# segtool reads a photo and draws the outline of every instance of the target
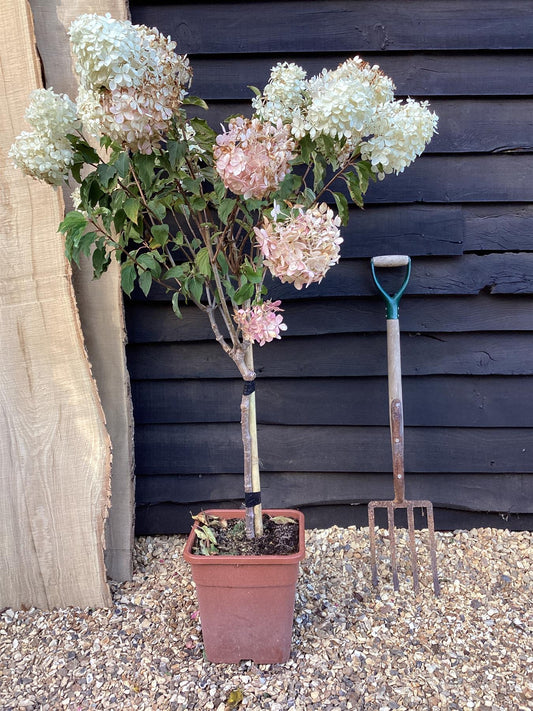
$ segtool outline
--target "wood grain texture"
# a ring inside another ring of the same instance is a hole
[[[533,330],[533,311],[529,295],[492,295],[482,293],[468,296],[438,295],[430,297],[406,296],[402,299],[401,308],[402,331],[426,332],[522,331]],[[377,297],[356,297],[352,298],[332,298],[325,301],[310,300],[290,301],[284,303],[284,320],[288,327],[287,336],[319,335],[347,333],[383,332],[385,328],[383,301]],[[143,302],[128,302],[127,317],[129,344],[212,340],[213,336],[206,318],[196,307],[184,306],[182,310],[183,318],[178,320],[166,303],[161,301]]]
[[[442,375],[429,375],[424,377],[412,376],[403,378],[405,422],[411,426],[533,427],[533,410],[530,406],[529,376],[495,376],[473,377]],[[258,420],[260,424],[316,425],[355,425],[386,426],[388,421],[386,376],[351,378],[262,378],[256,381],[257,392]],[[216,422],[239,422],[239,400],[243,383],[238,379],[203,379],[191,380],[134,381],[131,386],[136,404],[135,417],[137,424]]]
[[[496,511],[518,513],[533,513],[533,485],[531,476],[520,474],[509,475],[504,473],[476,474],[464,474],[436,473],[432,476],[412,473],[406,478],[406,493],[410,499],[430,498],[436,506],[483,511]],[[375,473],[343,473],[327,472],[266,472],[263,476],[263,496],[266,506],[273,506],[282,501],[284,507],[296,504],[300,507],[339,504],[366,504],[369,500],[392,498],[392,476],[391,472]],[[139,507],[168,503],[188,505],[202,504],[211,497],[214,504],[230,499],[238,501],[242,496],[240,489],[240,474],[195,474],[170,476],[156,475],[140,477],[137,484],[137,498]]]
[[[408,334],[403,332],[401,336],[404,375],[454,374],[459,375],[533,375],[533,363],[531,355],[533,347],[533,332],[487,333],[483,335],[463,333],[422,333]],[[269,351],[258,349],[256,356],[256,371],[260,377],[321,377],[342,376],[349,377],[386,375],[386,353],[384,336],[380,334],[340,334],[328,336],[326,347],[323,336],[288,338],[269,344]],[[235,365],[222,351],[216,342],[150,344],[128,347],[128,360],[132,379],[213,378],[233,378],[238,374]]]
[[[111,506],[106,525],[106,540],[105,559],[108,576],[117,581],[131,580],[134,524],[133,433],[132,410],[125,356],[125,344],[126,338],[119,265],[114,259],[107,272],[97,281],[93,279],[90,259],[82,258],[80,268],[73,266],[73,280],[85,343],[105,415],[113,450],[111,478]],[[127,18],[127,3],[123,0],[73,0],[67,4],[54,0],[30,0],[34,19],[37,44],[47,86],[53,87],[56,92],[66,93],[74,100],[77,94],[77,81],[73,70],[69,42],[66,34],[71,22],[82,13],[112,14],[116,19]],[[71,209],[69,188],[64,195],[67,209]]]
[[[191,514],[196,514],[201,510],[207,508],[238,508],[241,504],[240,499],[230,500],[226,499],[213,505],[209,501],[205,504],[185,505],[169,503],[139,506],[137,510],[137,529],[140,535],[186,533],[190,530]],[[533,530],[533,514],[499,512],[471,511],[434,507],[435,529],[446,531],[462,529],[487,527],[521,531]],[[305,514],[306,528],[327,528],[334,525],[346,527],[350,526],[363,527],[368,526],[367,508],[366,504],[353,504],[338,504],[297,507]],[[387,527],[386,516],[380,516],[385,512],[377,509],[376,524],[383,528]],[[420,528],[428,527],[425,519],[419,517],[418,509],[415,513],[415,527]]]
[[[478,97],[474,98],[450,96],[446,98],[432,97],[430,103],[431,110],[439,116],[438,134],[434,135],[425,150],[425,154],[440,153],[496,153],[518,151],[532,151],[533,101],[526,97],[521,98],[507,97]],[[208,114],[199,110],[198,115],[206,119],[218,133],[221,124],[230,116],[237,114],[252,115],[251,101],[210,101]]]
[[[383,472],[391,469],[390,436],[389,427],[259,425],[258,430],[261,471],[354,472]],[[444,470],[451,473],[479,473],[500,472],[531,474],[533,470],[530,431],[526,428],[489,429],[483,428],[471,428],[405,427],[405,467],[407,473],[438,473]],[[241,467],[240,432],[238,424],[203,424],[163,425],[138,425],[136,432],[136,461],[138,474],[226,473],[239,471]]]
[[[360,56],[371,64],[378,64],[385,73],[392,78],[397,88],[397,96],[416,96],[425,98],[453,96],[474,97],[502,96],[527,97],[533,93],[533,58],[529,52],[492,53],[488,52],[462,53],[401,53],[381,54],[366,52]],[[281,61],[293,61],[305,68],[309,76],[317,75],[323,68],[332,69],[354,53],[300,56],[292,54],[289,45],[282,54],[269,56],[250,55],[239,61],[233,56],[223,55],[210,57],[203,54],[193,58],[195,70],[192,92],[207,100],[250,100],[253,94],[247,87],[251,85],[262,88],[268,80],[272,66]]]
[[[0,93],[4,112],[0,129],[1,159],[1,252],[2,272],[0,294],[1,371],[0,408],[2,420],[0,444],[0,570],[0,607],[26,607],[107,606],[111,601],[104,568],[104,524],[109,503],[110,446],[103,415],[84,348],[69,272],[57,230],[63,207],[60,193],[21,175],[6,156],[10,145],[23,127],[23,117],[30,91],[40,85],[40,72],[29,6],[24,0],[4,0],[0,3],[1,67]]]
[[[224,3],[207,2],[164,4],[132,1],[132,14],[135,21],[157,26],[176,40],[180,52],[222,53],[232,51],[236,45],[241,53],[270,53],[284,51],[290,45],[294,53],[327,51],[334,47],[337,51],[356,52],[369,51],[489,49],[508,49],[529,48],[533,25],[529,3],[524,0],[506,0],[504,13],[501,2],[494,0],[456,2],[417,0],[399,3],[394,0],[338,1],[314,0],[310,3],[284,2],[282,23],[270,2],[232,3],[239,6],[232,19],[231,34],[227,30],[228,10]]]
[[[195,72],[192,92],[208,100],[212,110],[207,116],[215,129],[228,114],[250,113],[251,85],[263,87],[274,64],[286,60],[301,64],[311,76],[357,53],[393,78],[399,96],[426,98],[439,117],[439,130],[422,157],[400,175],[370,186],[364,211],[350,209],[350,222],[343,230],[342,260],[320,284],[296,293],[291,286],[273,283],[271,298],[282,298],[287,331],[282,340],[257,350],[258,408],[263,446],[265,497],[278,505],[304,505],[309,525],[367,525],[365,498],[387,498],[387,486],[392,487],[388,430],[384,307],[370,278],[369,257],[399,252],[413,256],[413,275],[400,310],[408,459],[428,471],[413,474],[435,502],[437,526],[497,525],[521,528],[533,525],[532,513],[517,513],[532,501],[529,444],[531,433],[533,294],[532,127],[533,64],[530,2],[521,0],[506,3],[445,0],[397,2],[391,0],[321,1],[156,3],[132,1],[133,19],[163,26],[191,56]],[[232,470],[231,438],[238,418],[239,380],[231,364],[219,353],[205,321],[185,305],[183,322],[174,319],[163,291],[157,289],[146,299],[136,291],[128,304],[129,358],[138,426],[139,486],[138,531],[188,529],[190,510],[210,502],[241,504],[239,461]],[[164,448],[172,442],[181,454],[177,465],[165,460]],[[199,433],[205,422],[218,444],[204,442]],[[162,437],[146,456],[150,437]],[[193,467],[173,473],[183,459]],[[156,456],[167,463],[157,471]],[[220,456],[226,473],[217,470]]]

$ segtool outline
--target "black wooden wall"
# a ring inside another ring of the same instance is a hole
[[[274,506],[297,506],[305,510],[308,526],[366,524],[366,503],[372,498],[393,498],[387,411],[385,315],[370,278],[369,257],[375,254],[405,252],[413,257],[413,275],[401,308],[406,434],[407,497],[433,500],[438,529],[486,525],[533,529],[533,182],[533,11],[529,0],[360,0],[348,1],[306,0],[285,2],[171,2],[155,4],[131,2],[132,20],[157,27],[178,41],[178,51],[189,53],[195,72],[192,92],[209,101],[213,123],[235,112],[249,112],[250,85],[264,86],[271,66],[285,58],[303,65],[310,75],[356,54],[379,66],[395,80],[398,95],[428,99],[440,118],[439,131],[424,156],[398,177],[389,177],[369,190],[365,212],[355,209],[344,233],[342,260],[321,284],[300,292],[278,283],[272,293],[283,300],[288,331],[282,340],[256,349],[259,431],[264,503]],[[206,320],[192,309],[178,322],[162,293],[127,303],[128,349],[136,425],[137,533],[178,533],[190,529],[190,513],[206,505],[241,504],[242,488],[239,410],[241,386],[233,364],[213,340]]]

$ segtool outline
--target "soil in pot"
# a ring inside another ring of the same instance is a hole
[[[250,539],[246,536],[244,520],[242,518],[226,519],[204,513],[194,517],[198,522],[197,538],[194,554],[231,555],[289,555],[297,552],[299,545],[299,529],[298,522],[288,517],[263,515],[263,522],[264,532],[263,536]]]

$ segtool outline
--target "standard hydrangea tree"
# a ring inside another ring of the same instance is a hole
[[[68,213],[59,228],[65,236],[67,257],[77,263],[81,254],[91,255],[95,277],[100,277],[114,257],[120,262],[122,287],[130,295],[136,283],[146,295],[155,282],[172,294],[172,308],[179,318],[181,302],[193,303],[208,316],[215,338],[235,364],[244,382],[241,411],[245,483],[246,527],[249,537],[262,535],[252,344],[262,345],[279,338],[284,330],[281,302],[267,299],[267,273],[300,289],[321,280],[340,257],[340,226],[348,220],[348,196],[361,207],[370,180],[403,171],[424,149],[436,129],[437,119],[425,103],[394,101],[392,80],[357,56],[308,80],[304,69],[286,61],[275,66],[263,91],[255,90],[252,118],[234,117],[218,136],[205,120],[187,115],[188,105],[208,109],[202,100],[186,94],[193,75],[187,57],[174,54],[175,44],[156,30],[99,15],[83,15],[70,26],[70,37],[80,83],[76,103],[51,89],[34,91],[26,117],[34,131],[21,133],[10,152],[15,164],[28,175],[59,187],[70,180],[76,210]],[[95,139],[105,151],[102,158],[93,147]]]

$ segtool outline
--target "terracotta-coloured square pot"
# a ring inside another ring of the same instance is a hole
[[[242,660],[252,660],[258,664],[265,664],[286,662],[290,655],[296,585],[299,572],[299,564],[305,554],[304,516],[299,510],[264,510],[270,516],[282,515],[297,519],[299,527],[299,551],[289,555],[203,556],[192,553],[195,537],[196,522],[188,538],[184,551],[184,558],[191,566],[193,580],[196,584],[205,653],[208,660],[217,663],[238,663]],[[229,519],[244,517],[244,509],[234,510],[210,510],[205,513]]]

